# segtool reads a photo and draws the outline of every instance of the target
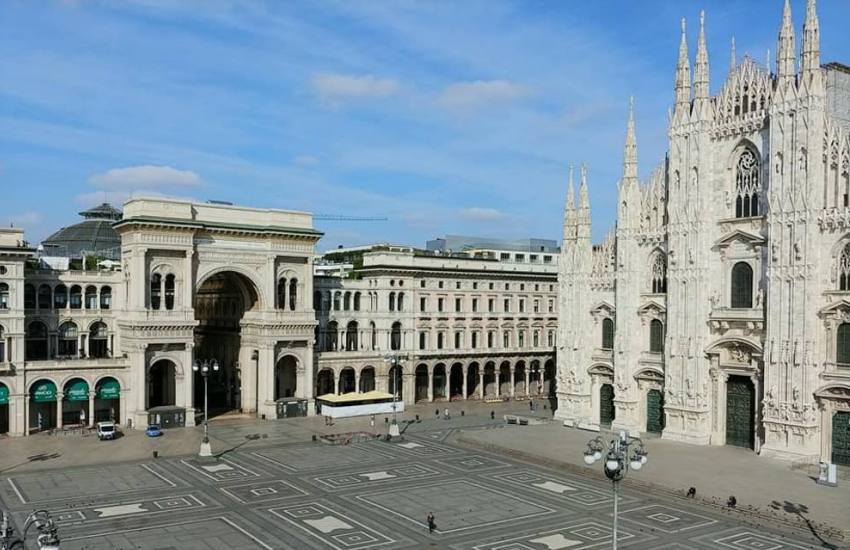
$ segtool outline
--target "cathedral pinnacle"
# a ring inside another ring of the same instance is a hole
[[[736,47],[735,38],[733,35],[731,42],[730,65],[730,73],[736,69],[737,58],[736,53]]]
[[[807,0],[807,7],[806,16],[803,28],[801,70],[804,74],[814,72],[820,68],[820,50],[819,23],[816,11],[816,4],[815,0]]]
[[[634,96],[630,97],[628,121],[627,128],[627,132],[624,150],[624,157],[623,184],[636,183],[637,179],[637,149],[635,133],[634,106]]]
[[[684,17],[681,21],[681,36],[676,76],[675,89],[677,110],[682,106],[689,106],[691,97],[691,83],[689,57],[686,36],[686,22]]]
[[[573,176],[574,168],[572,162],[569,167],[568,185],[566,207],[568,211],[572,211],[574,208],[574,191]]]
[[[779,35],[777,49],[777,74],[780,84],[787,84],[794,81],[796,74],[795,39],[791,11],[790,0],[786,0],[783,9],[782,23]]]
[[[582,215],[586,218],[588,217],[589,203],[587,176],[587,167],[585,163],[582,163],[580,170],[581,170],[579,197],[579,206],[582,212]]]
[[[707,100],[709,97],[709,63],[706,43],[704,22],[705,16],[705,11],[700,12],[700,27],[697,52],[695,63],[694,78],[694,96],[695,100]]]

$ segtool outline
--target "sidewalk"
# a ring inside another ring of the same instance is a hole
[[[850,542],[850,480],[841,480],[836,488],[817,485],[809,472],[792,469],[788,463],[759,457],[750,451],[733,447],[696,446],[659,439],[645,440],[649,460],[641,470],[629,472],[625,484],[639,489],[659,490],[683,496],[689,487],[696,487],[698,500],[721,507],[732,494],[737,498],[738,508],[743,513],[749,512],[778,523],[794,522],[805,527],[805,518],[836,532]],[[517,427],[464,433],[455,441],[460,444],[509,454],[517,458],[567,469],[604,480],[602,468],[598,463],[591,468],[583,463],[583,454],[587,443],[596,433],[564,427],[555,421],[547,425]]]

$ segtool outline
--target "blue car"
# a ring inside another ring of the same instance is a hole
[[[158,437],[163,435],[163,432],[160,426],[155,424],[150,424],[152,425],[148,425],[147,429],[145,430],[145,434],[150,437]]]

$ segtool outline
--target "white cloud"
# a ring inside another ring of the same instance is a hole
[[[489,222],[500,221],[506,218],[505,214],[497,209],[481,207],[468,207],[460,210],[460,217],[469,221],[482,222]]]
[[[126,190],[153,189],[167,187],[196,187],[202,185],[203,181],[195,172],[176,169],[169,166],[142,165],[112,169],[104,173],[94,175],[88,180],[91,185],[103,189]]]
[[[312,86],[321,99],[327,102],[335,103],[345,99],[381,98],[397,94],[400,90],[400,85],[394,79],[386,78],[378,78],[371,75],[347,75],[331,73],[315,74],[312,79]]]
[[[294,164],[303,167],[308,167],[315,166],[319,164],[319,160],[317,157],[309,155],[298,155],[293,160]]]
[[[467,82],[461,82],[450,85],[442,93],[439,98],[439,103],[448,108],[459,109],[473,108],[495,103],[501,103],[513,101],[527,95],[528,91],[524,86],[507,80],[492,80],[486,81],[479,80]]]

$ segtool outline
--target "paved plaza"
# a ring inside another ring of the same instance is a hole
[[[227,433],[250,442],[210,462],[187,456],[57,469],[6,471],[0,478],[0,500],[20,526],[29,511],[40,508],[48,509],[59,525],[63,550],[120,548],[157,550],[333,548],[339,550],[430,548],[493,550],[538,550],[610,548],[612,496],[610,484],[603,479],[551,469],[496,454],[454,444],[456,428],[440,429],[435,421],[430,429],[413,430],[396,442],[373,440],[343,444],[256,437],[236,427]],[[824,548],[821,542],[803,532],[791,533],[741,523],[739,518],[681,500],[648,495],[626,488],[621,492],[620,544],[622,548],[683,549],[783,549]],[[435,513],[437,530],[429,535],[425,522],[427,512]],[[479,426],[465,425],[464,434],[495,426],[478,419]]]

